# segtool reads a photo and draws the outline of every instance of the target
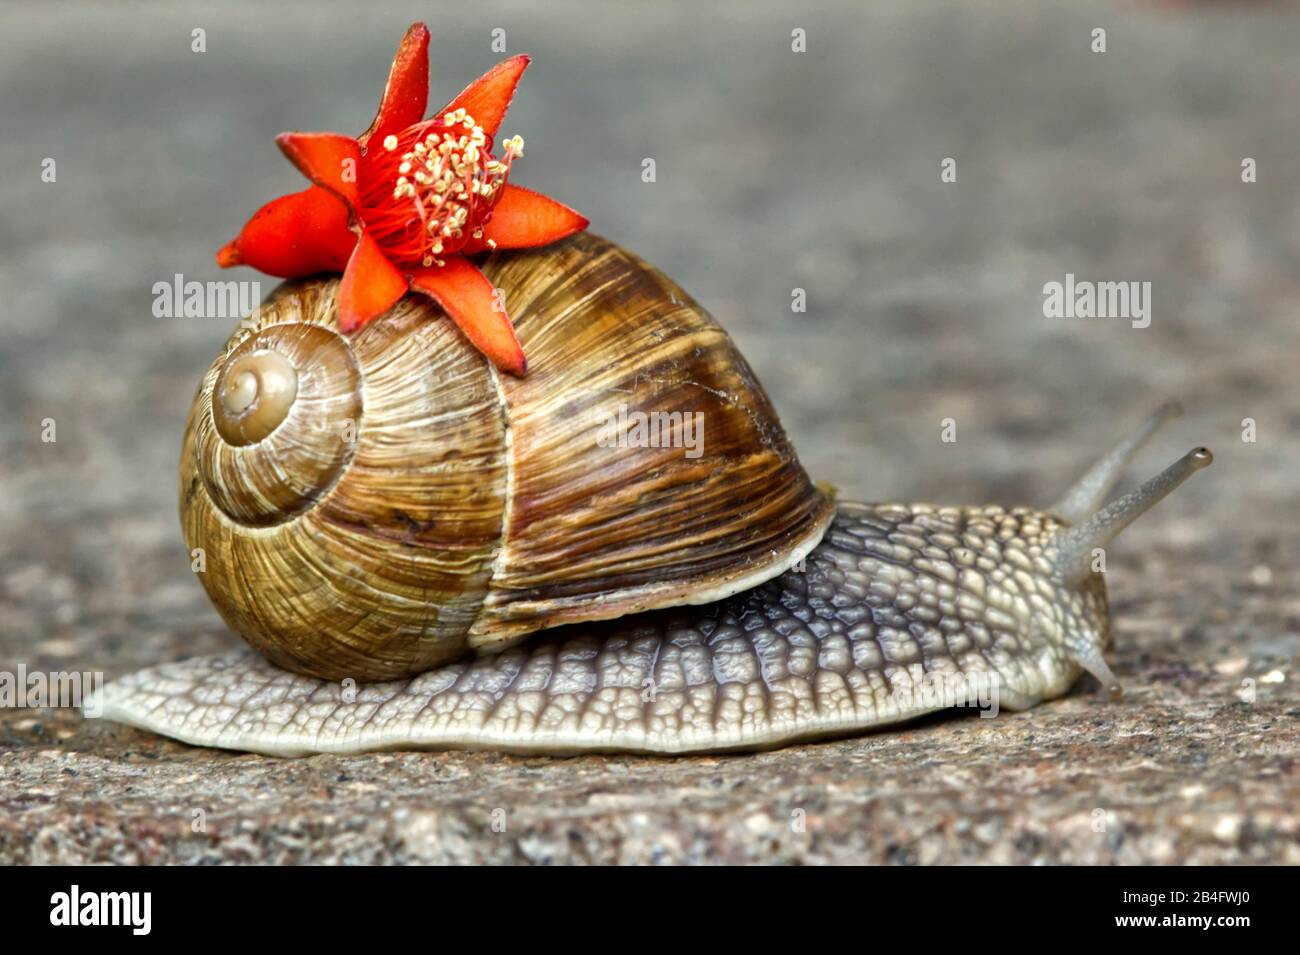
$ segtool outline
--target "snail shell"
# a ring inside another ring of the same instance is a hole
[[[408,295],[383,318],[348,338],[336,329],[337,280],[311,280],[283,285],[255,319],[237,330],[198,388],[188,421],[180,466],[181,516],[187,547],[204,552],[203,585],[226,622],[275,664],[312,677],[368,681],[402,678],[477,652],[493,654],[543,628],[725,598],[783,573],[816,546],[833,516],[833,503],[808,480],[760,384],[723,330],[671,280],[635,256],[605,240],[584,232],[543,251],[493,256],[483,269],[504,296],[532,370],[523,380],[497,374],[429,300]],[[703,426],[686,450],[683,430],[659,447],[620,447],[607,429],[620,410],[635,422],[637,411]]]

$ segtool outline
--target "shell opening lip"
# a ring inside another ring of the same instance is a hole
[[[242,446],[257,443],[269,435],[285,420],[297,396],[298,388],[298,374],[292,363],[285,356],[274,350],[260,349],[234,359],[224,369],[216,386],[212,408],[214,423],[222,438],[231,445]]]

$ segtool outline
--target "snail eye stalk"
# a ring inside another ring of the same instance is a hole
[[[1049,510],[1072,524],[1078,524],[1098,509],[1136,453],[1162,425],[1180,416],[1184,411],[1178,402],[1171,401],[1160,406],[1136,429],[1116,445],[1090,468]]]
[[[1134,491],[1117,499],[1077,524],[1060,530],[1057,535],[1056,577],[1064,583],[1075,585],[1085,580],[1091,571],[1092,552],[1108,543],[1138,517],[1152,508],[1197,471],[1209,466],[1214,459],[1208,448],[1200,447],[1194,449]]]

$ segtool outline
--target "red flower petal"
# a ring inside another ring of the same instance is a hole
[[[217,263],[224,268],[244,264],[275,276],[288,278],[299,277],[323,271],[342,271],[356,243],[356,235],[349,228],[349,209],[334,194],[315,185],[301,192],[283,196],[265,205],[249,219],[238,236],[217,253]]]
[[[381,249],[367,233],[362,232],[344,273],[339,292],[339,327],[345,334],[357,331],[370,321],[385,312],[404,295],[408,288],[406,278],[384,255]]]
[[[408,29],[398,47],[377,113],[369,129],[358,138],[363,148],[373,136],[382,139],[422,120],[427,106],[429,76],[428,59],[429,31],[423,23],[416,22]]]
[[[489,138],[494,139],[508,109],[519,81],[530,62],[528,55],[518,55],[502,62],[474,81],[435,116],[439,117],[463,107],[484,130]]]
[[[478,268],[463,258],[447,258],[445,266],[420,269],[411,275],[411,289],[423,292],[436,300],[471,342],[499,368],[518,376],[526,374],[527,362],[508,314],[496,297],[494,287]]]
[[[508,183],[493,208],[492,216],[484,227],[483,238],[472,240],[464,250],[464,255],[491,248],[503,249],[536,247],[546,245],[586,228],[590,221],[572,209],[542,194]],[[488,239],[495,241],[495,246],[489,244]]]
[[[359,202],[357,179],[361,148],[355,139],[335,133],[305,133],[291,132],[278,135],[275,140],[288,159],[311,181],[337,195],[355,209]]]

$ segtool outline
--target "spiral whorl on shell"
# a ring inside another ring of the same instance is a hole
[[[588,233],[539,251],[497,254],[483,266],[508,306],[531,369],[523,380],[497,374],[433,303],[412,294],[353,337],[337,332],[337,279],[289,283],[234,335],[199,387],[187,429],[181,464],[181,516],[188,547],[203,549],[202,582],[225,620],[272,661],[295,671],[329,679],[393,680],[472,653],[497,651],[542,628],[715,599],[752,587],[792,566],[820,540],[834,509],[802,470],[763,390],[725,332],[674,283],[626,250]],[[662,432],[659,446],[609,439],[611,422],[637,422],[639,411],[668,423],[699,412],[702,429],[686,449],[681,430]]]

